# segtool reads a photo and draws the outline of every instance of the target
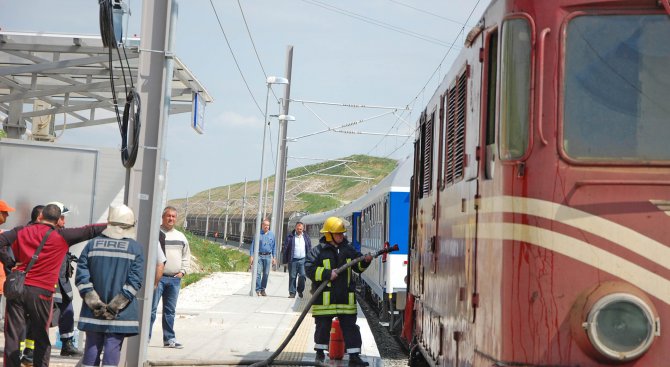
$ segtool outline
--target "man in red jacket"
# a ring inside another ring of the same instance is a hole
[[[57,205],[49,204],[42,211],[37,223],[24,227],[17,228],[0,234],[0,246],[11,246],[16,262],[14,270],[24,270],[42,241],[46,237],[45,244],[33,266],[26,275],[24,293],[20,298],[7,301],[4,356],[4,367],[20,367],[20,351],[19,344],[26,321],[29,314],[32,334],[35,338],[34,367],[45,367],[49,365],[51,346],[48,333],[52,313],[54,286],[57,282],[62,261],[70,246],[97,236],[105,229],[106,225],[92,225],[83,227],[55,230],[61,215],[60,209]]]

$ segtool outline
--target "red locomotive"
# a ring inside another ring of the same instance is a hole
[[[670,338],[660,326],[670,321],[670,0],[493,0],[475,28],[468,35],[463,49],[418,121],[411,195],[409,295],[403,332],[411,347],[410,365],[453,366],[633,366],[657,367],[670,365]]]

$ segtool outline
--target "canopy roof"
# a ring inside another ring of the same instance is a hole
[[[0,117],[20,115],[18,119],[9,118],[24,126],[36,117],[63,114],[68,115],[55,126],[55,130],[61,129],[66,121],[68,129],[111,123],[116,123],[110,79],[109,49],[103,47],[100,36],[5,32],[0,32]],[[170,114],[191,112],[194,93],[198,93],[206,103],[214,101],[204,87],[176,55],[167,55],[173,57],[174,67],[171,88],[171,99]],[[126,91],[120,58],[123,64],[129,89],[128,64],[134,83],[136,83],[140,49],[138,38],[127,39],[125,49],[112,50],[114,84],[120,111],[122,114]]]

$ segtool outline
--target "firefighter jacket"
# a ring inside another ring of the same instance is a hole
[[[144,258],[142,246],[131,238],[113,239],[103,235],[89,241],[82,251],[78,260],[75,281],[81,297],[85,299],[85,294],[95,290],[103,303],[109,304],[116,295],[120,293],[130,301],[128,305],[120,311],[115,319],[109,320],[94,316],[93,311],[83,302],[78,324],[79,330],[107,333],[117,333],[127,335],[136,335],[139,331],[139,319],[137,295],[142,285],[144,270]]]
[[[58,282],[56,284],[56,290],[54,294],[54,303],[64,303],[66,304],[71,302],[73,298],[73,293],[72,286],[70,282],[70,279],[73,273],[73,267],[72,262],[76,266],[77,257],[68,252],[65,256],[60,269],[59,274]]]
[[[312,293],[325,281],[329,283],[324,289],[320,297],[316,299],[312,307],[313,316],[346,314],[355,315],[357,311],[355,295],[355,284],[352,274],[352,270],[361,274],[370,264],[362,261],[343,272],[333,281],[329,281],[332,271],[349,262],[363,255],[352,247],[346,238],[338,247],[326,242],[325,237],[322,237],[318,245],[312,248],[307,255],[305,265],[306,274],[312,282]]]

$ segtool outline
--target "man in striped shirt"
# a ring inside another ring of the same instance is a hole
[[[163,310],[162,314],[163,346],[169,348],[183,348],[183,345],[177,341],[174,329],[174,322],[178,297],[181,286],[181,280],[189,269],[190,265],[190,249],[188,241],[183,233],[174,228],[177,218],[177,211],[173,206],[168,206],[163,210],[162,219],[161,230],[165,236],[165,248],[164,250],[167,260],[164,266],[163,274],[154,292],[151,317],[151,329],[156,318],[158,303],[162,298]]]

